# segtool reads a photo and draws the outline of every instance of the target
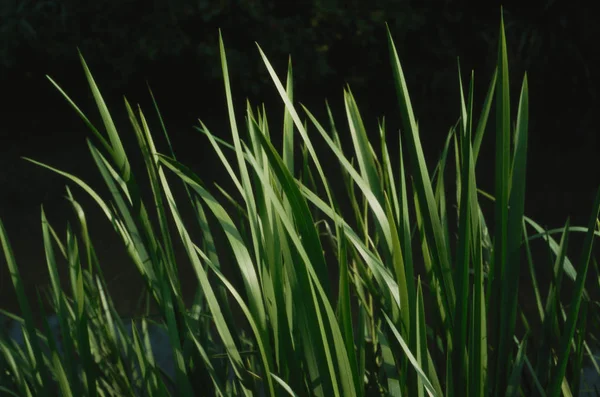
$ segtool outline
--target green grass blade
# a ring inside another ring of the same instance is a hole
[[[512,356],[508,350],[500,350],[500,343],[506,349],[506,334],[500,331],[504,326],[508,326],[509,312],[512,308],[507,306],[510,302],[509,292],[503,289],[507,284],[509,279],[514,281],[514,275],[508,273],[509,206],[510,182],[510,156],[511,142],[509,76],[506,41],[503,18],[501,14],[498,50],[498,76],[496,92],[495,189],[495,197],[494,218],[495,222],[494,241],[494,259],[488,278],[490,285],[489,306],[491,314],[489,328],[489,345],[498,347],[490,366],[493,382],[493,395],[497,397],[506,381],[507,362]],[[519,229],[517,233],[521,230],[519,221]]]
[[[294,123],[290,112],[286,107],[284,111],[283,138],[283,153],[282,157],[285,164],[289,171],[293,174],[294,172]],[[286,95],[293,104],[293,76],[291,58],[288,61],[288,71],[286,83]]]
[[[526,171],[528,128],[528,89],[527,76],[525,76],[523,82],[519,104],[515,134],[512,170],[510,176],[510,191],[507,230],[507,246],[508,252],[507,261],[504,265],[505,269],[502,276],[502,298],[501,303],[502,316],[500,322],[501,330],[499,344],[499,360],[498,369],[503,372],[497,372],[498,376],[504,377],[508,370],[507,365],[510,356],[508,353],[513,345],[512,339],[514,334],[517,309],[518,285],[516,281],[520,273],[520,261],[523,230],[523,221],[525,201]],[[508,100],[505,105],[509,107]]]
[[[508,397],[516,396],[520,395],[519,391],[520,387],[522,371],[525,360],[525,356],[527,345],[528,335],[527,333],[521,342],[520,342],[510,378],[509,378],[508,382],[505,396]]]
[[[36,383],[35,388],[36,392],[43,396],[47,395],[50,387],[50,377],[44,364],[43,358],[38,339],[36,336],[32,312],[24,288],[23,284],[7,234],[2,221],[0,219],[0,241],[8,268],[11,275],[11,280],[14,287],[25,324],[24,328],[26,337],[30,340],[34,355],[32,363],[36,369],[35,379]]]
[[[298,226],[300,236],[302,236],[303,245],[307,247],[306,251],[300,248],[298,239],[294,238],[294,232],[286,217],[281,216],[281,220],[295,245],[299,249],[309,274],[314,280],[315,274],[313,264],[322,260],[322,251],[314,252],[321,246],[306,203],[292,176],[286,168],[270,143],[261,134],[260,141],[267,154],[272,167],[294,211],[294,218]],[[324,345],[323,352],[326,358],[331,353],[335,354],[336,364],[339,368],[340,385],[343,395],[356,395],[351,367],[338,324],[322,285],[315,279],[314,285],[326,314],[326,329],[321,330]],[[334,393],[339,393],[336,386],[337,380],[335,374],[331,373],[331,364],[327,362],[332,380]],[[329,352],[325,335],[331,332],[333,343],[333,351]],[[315,305],[309,309],[316,314],[317,319],[322,327],[319,305]],[[283,215],[283,209],[276,200],[272,200],[277,212]],[[303,282],[307,287],[311,281],[307,280]],[[251,162],[255,164],[250,155]]]
[[[588,226],[588,232],[586,235],[579,263],[579,268],[571,300],[564,331],[561,337],[557,363],[551,379],[551,383],[548,394],[550,396],[559,396],[561,391],[561,384],[566,372],[566,369],[569,356],[569,352],[575,332],[585,283],[591,255],[593,243],[595,226],[600,210],[600,188],[596,195],[591,217]]]
[[[227,351],[236,375],[240,380],[244,378],[242,371],[244,367],[242,359],[228,327],[205,270],[201,265],[188,232],[185,227],[172,197],[168,197],[168,203],[188,257],[191,261],[210,310],[214,318],[214,323]],[[208,192],[201,187],[197,177],[187,169],[172,160],[168,160],[161,156],[160,162],[176,173],[181,178],[205,201],[211,210],[223,224],[229,241],[240,263],[249,264],[251,260],[239,234],[232,222],[226,212]],[[257,289],[256,275],[250,270],[251,266],[247,266],[240,269],[247,272],[246,278],[251,283],[246,287],[251,299],[250,306],[252,310],[256,310],[255,305],[260,304],[255,298],[256,294],[252,294],[252,289]]]
[[[451,278],[449,253],[441,221],[436,209],[436,205],[429,175],[425,161],[417,126],[404,76],[397,52],[390,33],[389,28],[387,32],[389,49],[401,116],[406,136],[407,148],[412,167],[414,182],[414,186],[422,216],[425,235],[431,249],[429,251],[432,256],[433,269],[441,287],[440,292],[443,305],[447,314],[447,328],[452,328],[453,321],[452,317],[455,300],[454,286]]]
[[[254,318],[244,301],[241,295],[237,292],[235,288],[219,270],[213,265],[205,254],[198,250],[196,251],[201,255],[221,281],[226,287],[234,298],[242,310],[252,329],[255,335],[264,369],[262,381],[266,381],[269,395],[276,396],[272,377],[268,375],[271,373],[271,361],[268,356],[272,352],[267,348],[269,340],[265,340],[258,327],[258,325],[254,320]]]
[[[81,53],[79,53],[80,60],[82,65],[91,90],[104,124],[107,131],[112,150],[110,153],[121,175],[126,182],[129,182],[130,178],[130,166],[121,141],[109,111],[94,79]]]
[[[481,145],[486,129],[488,118],[492,103],[496,86],[497,76],[497,68],[496,68],[492,77],[484,102],[482,112],[479,119],[475,133],[473,145],[473,149],[474,163],[476,163],[478,158]]]
[[[396,328],[391,320],[387,315],[388,314],[382,313],[393,335],[396,339],[400,345],[402,349],[407,356],[411,364],[417,373],[419,378],[423,384],[429,396],[436,396],[438,395],[430,381],[417,361],[417,360]]]

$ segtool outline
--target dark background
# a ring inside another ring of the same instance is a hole
[[[4,222],[29,289],[47,282],[41,238],[39,207],[43,202],[51,222],[63,237],[66,219],[74,219],[63,199],[65,179],[22,160],[21,156],[31,157],[75,174],[102,189],[84,140],[92,134],[44,75],[48,74],[63,88],[98,127],[102,127],[75,49],[83,54],[126,142],[133,139],[123,103],[124,93],[132,104],[140,103],[158,137],[157,121],[145,83],[151,85],[178,153],[204,180],[228,185],[207,140],[192,128],[200,118],[223,139],[230,140],[218,47],[218,29],[222,29],[237,110],[244,111],[246,97],[256,106],[263,102],[270,113],[272,134],[277,136],[283,108],[254,43],[258,41],[282,79],[291,53],[294,69],[295,97],[324,121],[324,102],[327,97],[340,128],[344,123],[342,87],[347,83],[352,88],[369,131],[376,138],[376,120],[385,114],[392,148],[398,147],[393,135],[400,125],[387,48],[385,21],[389,25],[404,69],[428,160],[436,161],[449,128],[456,122],[459,112],[457,56],[460,60],[464,85],[471,69],[475,70],[476,94],[475,113],[480,109],[496,60],[500,2],[359,0],[351,1],[313,0],[291,1],[243,0],[200,1],[184,0],[84,0],[0,1],[0,218]],[[524,72],[528,72],[530,99],[530,146],[526,213],[544,226],[559,227],[570,216],[573,224],[586,225],[594,193],[600,181],[596,116],[598,107],[599,27],[589,1],[503,1],[512,85],[511,98],[516,105]],[[122,270],[110,286],[125,310],[131,310],[134,273],[107,222],[79,189],[72,190],[87,208],[92,235],[104,267]],[[493,129],[484,142],[479,180],[480,187],[491,192],[493,184]],[[0,262],[0,307],[15,309],[14,293],[3,258]],[[134,162],[138,153],[132,144],[127,149]]]

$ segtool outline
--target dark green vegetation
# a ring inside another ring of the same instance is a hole
[[[3,390],[25,395],[44,395],[60,389],[60,395],[164,395],[174,386],[178,395],[315,395],[320,396],[415,395],[422,396],[577,395],[583,357],[596,346],[597,306],[584,286],[589,274],[600,276],[592,252],[600,208],[599,190],[586,228],[566,226],[558,230],[545,231],[524,213],[529,115],[529,93],[527,76],[520,82],[515,118],[512,113],[505,31],[501,23],[496,68],[479,113],[475,113],[474,77],[458,75],[460,119],[448,134],[436,168],[427,168],[419,130],[396,49],[388,31],[389,50],[402,127],[397,158],[390,156],[385,122],[380,121],[376,140],[370,140],[351,90],[344,90],[346,136],[341,134],[341,118],[319,121],[309,110],[293,103],[292,67],[282,83],[260,47],[258,51],[284,105],[281,151],[275,148],[271,138],[279,128],[269,124],[266,109],[247,106],[244,124],[236,119],[224,46],[221,40],[220,51],[232,142],[221,141],[201,122],[199,128],[219,157],[233,183],[233,192],[207,186],[189,168],[178,162],[169,144],[166,155],[160,155],[143,113],[125,102],[152,193],[151,200],[142,201],[142,178],[135,170],[86,63],[82,62],[106,131],[103,135],[72,101],[72,106],[93,131],[87,147],[109,191],[101,195],[75,176],[31,160],[62,175],[79,188],[66,191],[77,218],[62,240],[41,212],[44,244],[52,290],[50,296],[64,335],[64,353],[59,353],[51,338],[37,337],[29,299],[25,295],[6,233],[0,222],[0,238],[23,315],[26,344],[24,350],[6,338],[0,339],[1,365],[9,370],[0,374]],[[91,196],[115,228],[146,287],[148,299],[160,309],[160,322],[167,330],[176,365],[175,379],[167,379],[157,370],[144,326],[129,339],[109,296],[78,195],[82,189]],[[478,188],[475,172],[484,138],[495,140],[495,184],[490,195]],[[175,250],[181,244],[197,281],[193,303],[184,302]],[[533,310],[525,310],[518,299],[519,273],[530,273],[536,302]],[[576,232],[586,236],[576,258],[566,256],[569,236]],[[551,259],[528,256],[530,242],[546,240]],[[537,284],[536,268],[550,272],[548,285]],[[66,265],[69,273],[68,286],[62,287],[57,269]],[[325,141],[326,155],[317,152],[315,141]],[[192,208],[194,217],[182,217],[183,208]],[[325,157],[334,158],[336,167],[324,166]],[[492,108],[496,125],[487,126]],[[490,213],[481,210],[491,200]]]

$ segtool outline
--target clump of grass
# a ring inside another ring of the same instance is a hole
[[[449,133],[440,159],[433,173],[426,166],[418,128],[396,49],[388,30],[389,52],[403,125],[398,159],[391,159],[383,121],[380,125],[377,151],[369,139],[351,89],[344,90],[346,117],[353,153],[344,153],[332,114],[325,126],[306,108],[294,105],[291,64],[284,85],[259,47],[260,54],[285,106],[282,151],[272,146],[267,111],[247,106],[243,138],[233,105],[223,40],[220,47],[232,142],[221,141],[202,122],[198,129],[207,137],[232,181],[236,193],[216,196],[191,169],[178,162],[169,143],[169,155],[159,154],[143,112],[125,103],[146,168],[152,194],[152,202],[145,202],[117,130],[83,57],[82,64],[107,132],[104,136],[66,94],[52,81],[90,128],[95,138],[87,145],[110,194],[103,196],[77,177],[31,160],[66,177],[95,200],[124,244],[157,307],[174,356],[175,376],[163,373],[155,361],[146,318],[128,334],[112,302],[88,232],[85,211],[69,188],[66,193],[76,215],[77,227],[69,226],[63,242],[41,212],[43,238],[51,284],[51,301],[56,312],[63,343],[58,347],[48,325],[37,331],[5,229],[0,222],[0,238],[22,313],[24,345],[0,337],[0,390],[15,395],[270,395],[360,396],[375,395],[487,396],[508,395],[578,395],[583,357],[591,351],[586,323],[589,310],[596,310],[584,288],[600,206],[599,192],[587,228],[569,227],[547,232],[524,214],[529,113],[527,79],[523,78],[514,130],[511,125],[508,64],[504,29],[501,21],[497,66],[479,115],[474,114],[473,74],[466,91],[459,72],[460,121]],[[544,238],[554,255],[553,276],[546,297],[535,282],[536,311],[524,312],[518,300],[518,275],[526,270],[537,280],[530,255],[522,268],[521,253],[529,251],[529,241]],[[491,108],[495,102],[495,185],[493,197],[478,189],[475,171]],[[197,290],[191,306],[183,300],[174,241],[182,243],[197,280]],[[446,181],[447,155],[455,153],[457,229],[451,226]],[[566,255],[570,231],[584,232],[586,237],[576,266]],[[317,139],[309,136],[309,129],[340,165],[337,173],[325,168],[316,152]],[[227,240],[232,269],[225,269],[224,254],[214,247],[216,230]],[[481,196],[494,199],[493,231],[480,207]],[[60,261],[68,262],[69,286],[62,286],[57,271]],[[559,298],[565,283],[571,283],[572,297],[566,306]],[[183,182],[187,196],[175,198],[172,185]],[[333,191],[331,180],[342,176],[344,190]],[[193,220],[181,216],[183,205],[194,208]],[[532,339],[531,320],[542,324]],[[295,158],[295,145],[302,145],[302,158]],[[191,224],[203,231],[199,237],[191,233]],[[343,199],[350,205],[346,214],[340,209]],[[232,216],[231,205],[243,216]],[[242,314],[235,317],[230,304]],[[330,266],[337,268],[332,281]],[[518,322],[525,332],[515,332]]]

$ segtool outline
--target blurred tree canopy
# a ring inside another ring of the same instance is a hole
[[[265,0],[0,0],[0,74],[6,82],[52,73],[68,79],[72,71],[80,71],[76,48],[80,49],[97,78],[106,86],[125,87],[130,81],[150,79],[152,86],[168,79],[173,87],[184,82],[221,86],[221,75],[217,39],[218,28],[222,30],[228,55],[229,69],[235,84],[247,95],[258,96],[266,85],[271,89],[270,81],[254,44],[258,42],[278,71],[284,73],[289,53],[292,57],[296,86],[319,96],[329,88],[339,91],[344,83],[372,98],[382,92],[391,92],[383,76],[389,76],[388,52],[385,35],[385,22],[389,26],[401,54],[413,95],[424,103],[443,103],[445,95],[456,95],[456,59],[459,55],[465,80],[472,67],[478,72],[479,89],[485,90],[495,59],[500,6],[495,2],[385,0],[297,0],[288,2]],[[583,100],[595,99],[598,83],[596,74],[599,59],[596,41],[600,36],[599,25],[592,20],[594,13],[576,3],[558,0],[531,1],[527,2],[504,2],[504,16],[510,51],[510,61],[519,78],[513,80],[518,88],[523,71],[530,70],[532,91],[536,92],[538,81],[542,99],[550,93],[550,85],[555,89],[570,90]]]

